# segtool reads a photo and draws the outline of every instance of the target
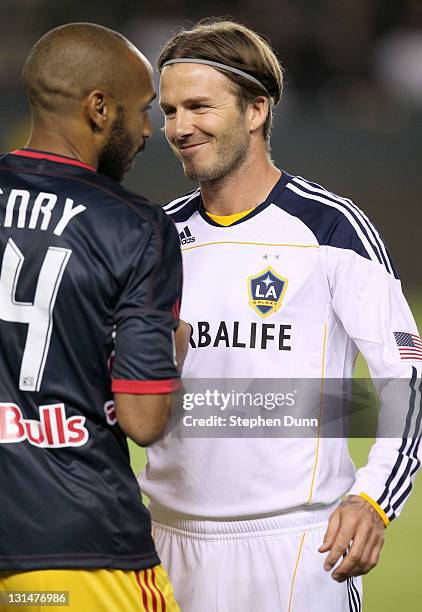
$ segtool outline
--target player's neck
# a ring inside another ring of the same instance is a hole
[[[98,161],[96,151],[87,145],[83,146],[79,145],[81,139],[72,137],[72,131],[63,129],[60,126],[45,125],[38,127],[33,127],[29,138],[24,148],[34,149],[47,152],[75,159],[96,168]]]
[[[201,194],[205,209],[211,214],[220,215],[232,215],[255,207],[265,200],[282,174],[273,164],[266,154],[258,159],[249,159],[239,168],[229,175],[216,180],[201,183]]]

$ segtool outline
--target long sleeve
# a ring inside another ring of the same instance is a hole
[[[381,406],[376,440],[370,451],[367,464],[357,471],[355,482],[348,494],[366,494],[376,503],[390,521],[399,515],[411,491],[422,457],[421,441],[422,425],[421,386],[422,345],[416,325],[408,305],[403,295],[400,282],[386,266],[348,250],[341,251],[335,248],[336,253],[332,253],[328,268],[333,297],[333,307],[347,334],[352,339],[367,362],[370,373],[380,398]]]

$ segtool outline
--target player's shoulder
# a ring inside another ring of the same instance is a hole
[[[366,258],[379,263],[390,273],[398,275],[384,242],[375,226],[362,209],[357,206],[350,198],[337,194],[317,183],[298,176],[288,175],[285,186],[285,195],[275,203],[290,214],[300,219],[312,232],[321,246],[328,246],[352,251]]]
[[[324,228],[332,234],[334,225],[337,230],[341,229],[345,239],[349,239],[352,234],[357,231],[357,226],[364,220],[370,223],[364,212],[348,197],[334,193],[322,185],[299,176],[288,175],[285,186],[288,194],[287,199],[280,199],[278,205],[283,208],[284,200],[290,205],[290,212],[294,212],[309,225],[320,233]]]
[[[119,206],[120,215],[125,213],[128,218],[133,220],[137,219],[153,223],[159,222],[163,222],[166,218],[160,205],[150,200],[144,195],[134,192],[113,180],[98,174],[91,176],[91,186],[101,194],[101,197],[108,197],[110,201]]]
[[[164,212],[176,223],[188,221],[193,214],[199,209],[201,199],[200,188],[198,188],[183,195],[171,201],[165,205],[163,207]]]
[[[102,215],[108,225],[112,220],[114,231],[124,236],[124,249],[131,253],[137,252],[144,253],[142,234],[153,237],[151,243],[154,247],[154,252],[158,253],[160,258],[166,249],[176,257],[180,249],[179,237],[175,225],[163,210],[162,206],[150,200],[144,196],[128,189],[124,186],[111,179],[97,174],[96,183],[100,190],[106,190],[110,197],[117,205],[108,217]],[[108,228],[104,228],[104,233],[108,233]],[[176,266],[176,259],[172,262]]]
[[[111,217],[121,229],[121,231],[127,231],[127,228],[137,227],[143,230],[147,228],[154,233],[160,242],[169,232],[174,234],[173,238],[178,242],[178,236],[173,223],[164,212],[161,205],[150,200],[144,195],[132,191],[114,180],[99,174],[94,174],[90,180],[91,185],[97,189],[101,200],[101,207],[104,209],[108,203],[111,213]]]
[[[110,216],[118,223],[128,221],[133,223],[136,217],[141,221],[155,221],[163,215],[161,207],[149,201],[146,197],[132,192],[116,181],[95,171],[81,162],[47,153],[41,153],[32,152],[28,155],[22,151],[0,154],[0,171],[9,185],[25,187],[29,184],[34,191],[38,188],[42,191],[50,190],[54,193],[61,193],[73,199],[84,203],[96,217],[99,224],[103,218],[105,223],[110,223]]]

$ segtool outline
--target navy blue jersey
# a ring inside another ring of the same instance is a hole
[[[151,537],[149,514],[141,502],[137,484],[130,467],[126,438],[117,425],[112,393],[167,393],[177,386],[173,336],[176,327],[181,288],[181,260],[177,231],[159,207],[128,191],[79,161],[30,150],[22,150],[0,157],[0,491],[0,570],[84,567],[142,569],[159,563]]]

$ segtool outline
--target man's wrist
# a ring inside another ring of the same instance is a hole
[[[373,500],[370,496],[363,492],[362,492],[358,495],[371,505],[372,508],[376,511],[384,526],[385,527],[389,526],[390,521],[388,517],[384,511],[375,500]]]

